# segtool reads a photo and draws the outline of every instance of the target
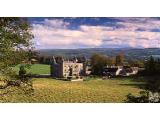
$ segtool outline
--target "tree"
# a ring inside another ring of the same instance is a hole
[[[160,76],[159,78],[160,72],[160,61],[159,59],[155,59],[151,56],[149,59],[149,60],[146,61],[145,66],[145,74],[143,74],[143,76],[145,79],[145,86],[143,88],[144,90],[139,93],[141,94],[137,97],[131,94],[129,94],[128,93],[127,98],[126,102],[142,102],[140,103],[147,102],[153,102],[157,103],[158,102],[159,104],[160,100],[160,82],[159,80]]]
[[[44,64],[44,56],[39,56],[38,60],[40,64]]]
[[[103,71],[103,69],[107,64],[107,57],[102,55],[96,54],[94,54],[91,58],[91,64],[92,68],[93,72],[92,70],[93,74],[98,75],[102,75]]]
[[[145,64],[145,71],[146,75],[150,76],[153,75],[159,75],[160,73],[160,59],[155,59],[151,56],[147,62]]]
[[[29,51],[31,48],[32,50],[31,45],[32,45],[31,40],[33,37],[33,36],[30,31],[31,27],[28,23],[26,18],[0,18],[0,72],[3,72],[3,70],[9,68],[9,66],[13,65],[18,64],[24,60],[28,59]]]
[[[145,66],[145,70],[147,75],[153,75],[155,71],[155,65],[156,65],[153,57],[151,56],[149,60],[146,62]]]
[[[133,67],[137,67],[144,68],[144,61],[140,60],[128,60],[129,65]]]
[[[124,58],[124,54],[120,54],[116,56],[116,61],[115,59],[116,63],[114,64],[119,65],[123,65]]]
[[[4,18],[0,18],[0,75],[5,77],[4,78],[4,79],[7,78],[6,80],[8,81],[7,84],[11,83],[10,80],[17,79],[14,74],[14,73],[11,68],[12,65],[15,65],[20,63],[23,61],[29,60],[31,56],[32,44],[31,40],[33,37],[32,33],[31,32],[31,27],[28,22],[26,18],[6,18],[2,17]]]
[[[145,76],[147,76],[146,79],[146,87],[145,89],[150,91],[154,93],[157,92],[159,92],[160,94],[160,83],[159,79],[160,73],[160,61],[159,59],[155,59],[151,56],[149,60],[146,62],[145,67]]]
[[[115,58],[113,57],[106,57],[106,61],[107,61],[106,65],[112,66],[115,65]]]

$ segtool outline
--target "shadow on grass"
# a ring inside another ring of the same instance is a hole
[[[142,89],[144,89],[146,85],[146,81],[145,77],[141,76],[129,76],[127,77],[120,78],[123,80],[129,80],[130,82],[131,83],[126,83],[122,84],[124,83],[118,85],[126,86],[130,86]]]
[[[137,88],[144,89],[145,87],[145,83],[129,83],[127,84],[120,84],[118,85],[127,86],[131,86]]]
[[[160,86],[160,76],[131,76],[133,77],[128,77],[128,79],[132,82],[127,84],[125,83],[126,84],[121,84],[119,85],[130,86],[134,86],[142,89],[146,89],[147,86],[148,88],[148,83],[151,87],[151,85],[155,86],[156,84],[157,87]]]

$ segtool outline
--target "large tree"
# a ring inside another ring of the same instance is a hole
[[[124,54],[118,54],[116,57],[116,65],[123,65],[124,59]]]
[[[32,33],[31,32],[31,27],[28,22],[27,19],[28,18],[6,18],[2,17],[4,18],[0,18],[0,81],[4,81],[2,82],[6,84],[4,84],[0,85],[0,89],[4,89],[8,87],[9,86],[16,86],[21,88],[21,86],[25,86],[21,89],[26,93],[30,93],[29,94],[33,92],[32,83],[28,76],[27,76],[25,71],[22,66],[21,68],[18,76],[17,77],[14,71],[12,71],[11,66],[14,65],[18,64],[22,62],[31,60],[32,52],[32,44],[31,40],[33,37]],[[10,88],[8,92],[7,88],[4,92],[4,94],[2,91],[1,95],[7,94],[10,92]]]
[[[4,17],[0,18],[0,70],[1,74],[3,72],[12,65],[18,64],[23,61],[26,60],[28,60],[28,56],[30,55],[31,43],[32,45],[31,40],[33,37],[33,36],[31,32],[31,27],[29,24],[27,20],[27,18],[19,18],[15,17],[13,18]]]
[[[91,58],[91,64],[92,68],[93,72],[92,70],[93,74],[98,75],[102,75],[103,69],[107,64],[107,57],[99,54],[94,54]]]

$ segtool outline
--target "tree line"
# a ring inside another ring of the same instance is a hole
[[[125,60],[125,57],[123,53],[119,54],[113,57],[105,56],[106,55],[96,54],[92,55],[91,60],[90,58],[92,70],[93,74],[98,75],[102,75],[103,71],[103,68],[108,65],[109,66],[124,66],[139,67],[144,67],[144,61],[140,60]]]

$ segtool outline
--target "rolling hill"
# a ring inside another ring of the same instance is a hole
[[[123,53],[125,55],[126,59],[145,59],[150,56],[152,55],[153,56],[160,57],[160,48],[148,48],[144,49],[140,48],[87,48],[85,49],[45,49],[37,50],[37,51],[40,55],[51,56],[56,56],[58,55],[67,57],[80,56],[85,56],[86,58],[90,58],[92,55],[96,53],[105,55],[110,56],[114,56],[120,53]]]

